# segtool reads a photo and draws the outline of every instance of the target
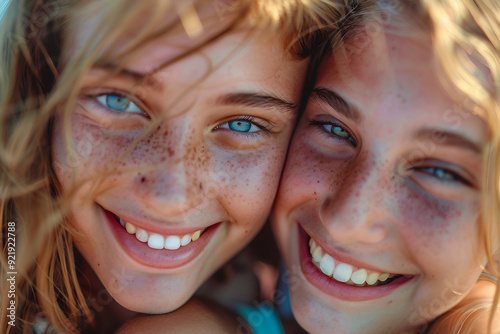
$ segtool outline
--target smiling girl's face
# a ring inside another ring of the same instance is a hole
[[[70,142],[65,141],[63,116],[56,117],[53,135],[53,157],[56,173],[64,191],[71,189],[74,181],[80,182],[104,175],[101,183],[84,182],[78,191],[71,207],[70,222],[76,229],[73,242],[113,298],[124,307],[137,312],[164,313],[181,306],[211,274],[250,241],[266,220],[275,195],[287,147],[296,118],[295,105],[299,102],[306,62],[294,60],[270,34],[260,33],[247,36],[248,29],[242,28],[228,34],[198,51],[156,72],[143,82],[137,80],[162,63],[180,54],[193,44],[186,34],[178,33],[173,40],[167,35],[148,44],[116,75],[102,79],[111,72],[105,67],[94,67],[85,75],[80,95],[70,119]],[[88,22],[81,22],[75,40],[83,40]],[[70,155],[67,145],[73,146],[77,156]]]
[[[488,128],[481,119],[464,110],[446,95],[438,78],[430,42],[382,32],[369,35],[360,31],[366,44],[360,49],[348,44],[347,49],[338,49],[322,64],[315,87],[293,139],[279,192],[273,221],[278,241],[288,267],[293,311],[300,324],[310,333],[391,333],[410,332],[453,306],[467,293],[477,280],[484,260],[478,242],[478,213],[480,209],[481,152],[488,139]]]

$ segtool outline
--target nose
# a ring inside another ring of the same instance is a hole
[[[390,208],[391,197],[389,184],[390,172],[382,166],[377,167],[377,161],[364,161],[360,159],[345,166],[343,178],[340,182],[335,182],[335,187],[328,192],[320,210],[320,217],[330,236],[336,244],[376,244],[386,239],[390,231],[393,219]]]
[[[168,139],[162,141],[160,145],[148,145],[148,156],[154,161],[142,166],[141,171],[134,176],[133,185],[137,194],[138,200],[142,202],[144,209],[151,210],[151,214],[160,215],[165,218],[179,216],[200,205],[206,196],[206,183],[209,183],[206,176],[210,166],[210,159],[206,156],[206,149],[199,149],[203,146],[201,140],[196,139],[194,135],[178,129],[169,131]]]

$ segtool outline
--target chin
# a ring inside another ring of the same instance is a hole
[[[187,302],[193,294],[189,294],[188,296],[178,296],[173,298],[167,297],[159,299],[153,300],[151,298],[145,299],[138,296],[133,295],[125,296],[125,298],[119,298],[123,296],[121,296],[115,299],[119,305],[133,312],[139,313],[150,314],[162,314],[172,312],[179,308]]]
[[[125,287],[118,288],[111,282],[101,291],[106,291],[108,298],[109,294],[121,307],[133,312],[151,314],[160,314],[172,312],[179,308],[189,300],[196,290],[187,282],[176,284],[170,280],[158,281],[156,283],[148,282],[144,278],[138,277],[132,278],[132,276]],[[105,307],[106,299],[99,295],[104,295],[100,290],[96,295],[98,301]]]

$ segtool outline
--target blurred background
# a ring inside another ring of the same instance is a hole
[[[11,0],[0,0],[0,19],[2,18],[6,7]]]

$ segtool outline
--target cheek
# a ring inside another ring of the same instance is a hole
[[[456,202],[449,200],[433,197],[409,186],[398,184],[395,190],[399,212],[403,219],[410,219],[413,225],[430,230],[445,230],[449,229],[451,224],[456,221],[462,219],[463,210],[468,211],[468,205],[462,201]]]
[[[348,161],[344,159],[334,159],[325,157],[307,142],[307,135],[299,131],[294,136],[281,182],[279,196],[279,203],[280,208],[287,207],[293,207],[307,200],[330,197],[332,192],[339,188],[346,175],[346,168]]]
[[[417,240],[421,241],[424,246],[434,248],[456,242],[457,238],[462,239],[468,235],[469,245],[474,242],[473,236],[477,235],[476,224],[479,208],[478,195],[466,194],[459,200],[449,200],[433,197],[405,184],[398,184],[393,186],[392,190],[394,193],[395,206],[397,220],[405,226],[403,233],[407,234],[416,241]]]
[[[231,155],[231,157],[219,157],[214,159],[214,171],[218,171],[218,175],[217,179],[221,188],[219,192],[228,210],[234,219],[242,224],[252,225],[265,220],[268,216],[277,191],[279,180],[283,166],[286,152],[286,145],[277,145],[272,147],[268,147],[264,150],[258,150]]]
[[[317,184],[323,180],[323,175],[316,170],[316,166],[319,161],[314,153],[303,143],[303,134],[298,132],[294,135],[280,185],[280,199],[280,203],[284,202],[288,205],[292,205],[299,198],[309,198],[315,195]],[[300,192],[296,191],[300,188]]]
[[[134,137],[130,135],[125,135],[111,134],[110,130],[103,129],[89,124],[83,121],[81,116],[76,114],[72,118],[70,132],[70,137],[71,143],[67,143],[64,137],[65,135],[60,123],[56,121],[52,149],[55,172],[58,177],[63,184],[74,172],[80,178],[89,177],[103,172],[113,164],[117,164],[121,156],[134,141]]]
[[[472,277],[474,279],[473,271],[478,269],[480,263],[478,226],[477,222],[479,209],[478,194],[465,194],[461,200],[454,201],[435,198],[428,195],[422,194],[408,186],[397,186],[395,193],[395,205],[397,224],[399,224],[399,231],[404,239],[410,252],[423,271],[427,279],[433,282],[432,284],[437,287],[444,281],[449,285],[452,280],[454,285],[463,284]],[[465,291],[465,286],[461,288],[456,291]]]

